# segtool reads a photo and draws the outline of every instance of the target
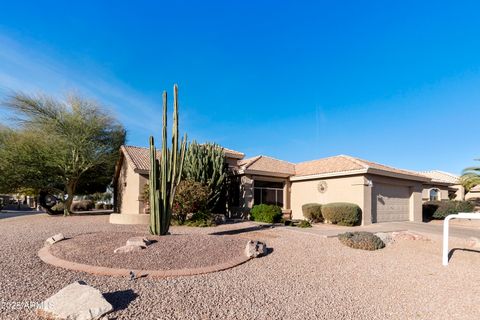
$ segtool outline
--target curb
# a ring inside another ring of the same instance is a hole
[[[137,278],[144,277],[161,278],[187,276],[191,276],[216,272],[233,268],[246,262],[252,259],[245,255],[220,264],[205,267],[167,270],[146,270],[115,268],[96,266],[73,262],[61,259],[51,254],[48,246],[45,246],[38,251],[38,257],[45,263],[58,267],[69,270],[84,272],[96,275],[122,277],[130,277],[130,272],[133,272]]]

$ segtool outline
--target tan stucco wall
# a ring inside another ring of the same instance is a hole
[[[422,196],[422,200],[425,201],[429,201],[430,197],[430,190],[433,189],[438,189],[440,192],[440,199],[438,200],[449,200],[448,193],[448,186],[428,185],[423,185]]]
[[[125,161],[124,161],[121,168],[118,180],[118,186],[120,195],[118,200],[119,204],[120,213],[133,214],[138,214],[144,211],[139,200],[141,197],[140,181],[141,177],[138,173],[135,173],[132,167]]]
[[[469,200],[477,198],[480,198],[480,192],[478,191],[472,191],[468,192],[465,196],[465,200]]]
[[[324,204],[334,202],[348,202],[358,204],[362,210],[362,215],[364,215],[367,210],[366,216],[370,217],[370,210],[369,203],[365,207],[365,181],[364,176],[360,175],[361,176],[342,177],[336,178],[329,178],[301,181],[291,181],[291,206],[293,219],[304,219],[302,211],[302,205],[309,203],[317,203]],[[318,183],[321,181],[327,181],[327,189],[324,193],[318,192]]]

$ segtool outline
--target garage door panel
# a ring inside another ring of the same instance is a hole
[[[376,215],[376,222],[405,221],[409,221],[409,205],[410,191],[409,187],[384,184],[374,184],[373,202]]]

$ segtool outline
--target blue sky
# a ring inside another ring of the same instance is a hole
[[[403,1],[399,2],[373,1],[361,4],[357,1],[290,2],[282,1],[247,1],[189,2],[119,1],[115,2],[83,1],[73,4],[64,1],[20,2],[8,1],[0,4],[0,99],[13,89],[32,93],[43,92],[57,96],[74,91],[99,100],[125,124],[129,132],[129,144],[146,145],[150,134],[159,136],[162,90],[172,91],[173,84],[178,82],[180,89],[181,130],[197,141],[213,141],[251,156],[262,154],[294,162],[309,160],[339,154],[347,154],[398,167],[416,170],[438,169],[458,173],[480,156],[477,124],[480,101],[480,5],[474,2]]]

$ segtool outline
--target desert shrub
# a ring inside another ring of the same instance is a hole
[[[345,245],[357,249],[369,250],[371,251],[383,248],[385,247],[385,243],[377,236],[372,233],[368,232],[347,232],[342,234],[338,235],[338,239]]]
[[[172,215],[173,219],[178,220],[180,224],[186,221],[187,216],[190,214],[194,214],[205,209],[209,196],[210,192],[209,188],[198,182],[190,180],[182,180],[178,186],[175,196],[173,207],[173,213]]]
[[[55,204],[50,210],[59,212],[63,212],[64,210],[64,203],[60,202],[59,202]]]
[[[212,214],[204,212],[197,212],[193,214],[191,218],[187,220],[184,224],[188,226],[197,227],[211,227],[216,225],[215,220]]]
[[[73,201],[71,209],[73,211],[88,211],[94,208],[95,206],[93,201],[91,200],[81,200],[79,201]]]
[[[322,222],[323,218],[321,210],[322,207],[321,204],[315,203],[308,203],[303,205],[302,206],[302,212],[304,217],[309,221],[314,223],[317,222]]]
[[[308,228],[312,227],[311,223],[307,220],[301,220],[296,226],[300,228]]]
[[[282,218],[282,211],[280,207],[273,205],[261,204],[259,205],[255,205],[251,210],[250,215],[251,213],[251,218],[255,221],[259,221],[263,222],[272,223],[279,222]]]
[[[105,205],[102,203],[96,203],[95,205],[95,209],[99,210],[104,209],[105,209]]]
[[[359,206],[355,204],[349,203],[343,203],[340,202],[336,203],[331,203],[323,205],[321,209],[323,218],[328,222],[335,224],[347,226],[352,226],[360,224],[361,220],[361,210]]]
[[[451,214],[456,214],[460,212],[473,212],[475,207],[473,203],[468,201],[462,201],[447,200],[443,201],[429,201],[423,204],[422,208],[423,210],[423,216],[425,220],[434,219],[443,219],[447,216]]]
[[[112,210],[113,208],[113,204],[105,204],[104,207],[106,210]]]

